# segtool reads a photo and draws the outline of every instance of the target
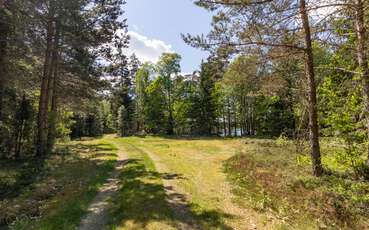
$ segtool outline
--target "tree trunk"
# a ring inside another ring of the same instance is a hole
[[[235,127],[234,133],[236,138],[238,136],[237,129],[237,120],[238,122],[237,117],[237,110],[235,105],[234,108],[234,129]]]
[[[224,137],[228,136],[227,135],[226,122],[226,120],[224,106],[223,107],[222,111],[223,119],[223,125]]]
[[[23,137],[24,133],[25,123],[27,121],[23,120],[22,120],[19,127],[16,127],[17,131],[16,132],[16,137],[15,139],[16,141],[14,153],[14,159],[18,160],[19,158],[20,160],[20,155],[22,148]]]
[[[5,74],[3,70],[2,69],[2,65],[3,65],[1,60],[0,61],[0,121],[2,121],[3,115],[3,102],[4,98],[3,100],[5,93],[5,82],[3,78]],[[1,56],[0,58],[1,59]]]
[[[313,172],[314,176],[321,176],[323,172],[323,168],[321,162],[321,157],[319,141],[319,132],[317,110],[317,104],[316,87],[314,65],[313,52],[311,34],[308,13],[306,8],[306,4],[305,0],[300,0],[300,14],[304,32],[306,49],[305,52],[305,70],[307,77],[309,88],[309,93],[308,91],[309,99],[309,123],[310,135],[311,153]]]
[[[58,72],[59,50],[60,30],[60,26],[58,22],[54,25],[56,26],[55,32],[55,36],[52,53],[51,69],[52,67],[51,75],[51,79],[49,82],[49,94],[51,101],[50,115],[47,140],[47,152],[51,154],[55,141],[56,137],[56,133],[57,111],[57,92]]]
[[[228,127],[228,133],[229,137],[232,136],[232,132],[231,128],[232,128],[231,122],[231,118],[230,105],[229,99],[228,98],[227,107],[227,111]]]
[[[246,121],[246,125],[247,135],[252,136],[252,119],[251,112],[252,114],[251,101],[249,97],[247,97],[245,102],[247,110],[246,111],[246,115],[245,117]]]
[[[255,136],[256,134],[256,130],[255,117],[254,102],[252,98],[250,101],[250,108],[249,106],[250,110],[250,134],[251,136]]]
[[[53,23],[51,17],[48,20],[47,28],[46,47],[44,65],[43,75],[41,79],[41,88],[40,92],[39,105],[37,125],[37,130],[36,153],[38,157],[42,157],[46,154],[47,148],[46,144],[47,146],[48,118],[49,94],[49,89],[48,89],[51,72],[51,64],[52,54],[51,56],[52,49],[53,27]]]
[[[244,105],[243,118],[243,132],[244,136],[247,136],[248,134],[248,111],[247,98],[244,98],[244,102],[243,100]]]
[[[2,120],[3,114],[3,102],[5,93],[5,89],[6,69],[5,56],[6,58],[7,45],[9,29],[6,22],[0,19],[0,121]]]
[[[364,13],[364,5],[362,0],[356,0],[356,24],[357,46],[357,59],[361,76],[363,87],[364,105],[365,115],[367,130],[368,140],[369,138],[369,70],[368,63],[367,46],[366,44],[367,40],[365,24]],[[369,167],[369,145],[366,153],[368,154],[367,160],[367,164]]]

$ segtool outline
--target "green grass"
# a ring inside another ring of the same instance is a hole
[[[54,156],[47,160],[44,166],[35,171],[36,163],[18,163],[1,162],[0,177],[3,182],[2,200],[0,204],[0,220],[14,222],[11,228],[16,229],[75,229],[101,185],[113,169],[118,149],[127,155],[129,159],[120,173],[119,179],[122,186],[117,195],[112,198],[107,229],[178,229],[179,225],[188,221],[173,210],[184,207],[179,203],[169,203],[170,198],[165,190],[167,185],[173,186],[175,196],[186,199],[188,215],[202,229],[246,229],[256,226],[260,229],[363,229],[368,227],[369,207],[369,183],[355,178],[349,168],[336,159],[336,152],[342,150],[342,144],[326,140],[322,141],[323,163],[335,173],[318,178],[311,176],[310,158],[307,154],[296,154],[295,147],[289,140],[248,139],[194,138],[134,137],[124,138],[107,137],[100,139],[71,143],[60,147],[60,151],[68,154]]]
[[[129,162],[121,177],[123,186],[120,197],[111,203],[117,203],[118,209],[113,214],[116,229],[171,229],[184,220],[174,215],[167,202],[162,180],[169,177],[171,182],[176,185],[179,195],[186,195],[188,204],[188,212],[195,222],[204,229],[232,229],[232,226],[243,226],[239,222],[243,221],[241,217],[236,218],[228,210],[232,205],[229,194],[225,194],[222,187],[226,185],[225,175],[221,172],[222,166],[222,161],[232,155],[228,153],[229,147],[221,139],[181,140],[173,138],[147,137],[148,138],[131,137],[127,138],[117,138],[113,140],[117,146],[121,146],[133,161]],[[153,161],[163,167],[159,174],[153,165]],[[150,156],[156,156],[154,161]]]
[[[290,141],[249,138],[235,139],[205,138],[172,138],[152,137],[148,136],[144,138],[133,137],[115,140],[127,147],[125,152],[134,153],[144,158],[143,162],[153,162],[164,166],[166,172],[182,176],[172,181],[179,191],[187,196],[191,215],[205,229],[237,229],[254,224],[263,229],[363,229],[368,226],[367,215],[369,188],[368,183],[351,178],[340,177],[348,168],[335,159],[335,153],[340,150],[342,146],[326,140],[322,142],[323,162],[329,168],[340,173],[318,178],[311,176],[310,158],[307,154],[295,154],[295,147]],[[124,223],[129,219],[137,224],[146,222],[138,219],[125,217],[123,222],[119,226],[123,229],[131,229]],[[154,221],[173,219],[169,214]],[[147,157],[152,155],[157,159],[151,159]],[[155,229],[143,225],[142,228]],[[138,190],[138,186],[129,190]],[[139,206],[145,206],[143,201]],[[140,195],[147,197],[146,193]],[[231,183],[229,187],[227,180]]]
[[[163,184],[161,179],[163,175],[157,172],[154,164],[147,154],[133,145],[123,139],[117,139],[113,141],[128,155],[129,159],[126,163],[119,177],[121,182],[121,188],[118,195],[112,201],[112,209],[110,215],[110,220],[109,229],[175,229],[176,225],[172,211],[166,200],[166,196]]]
[[[225,169],[234,186],[234,192],[237,196],[237,202],[246,207],[252,207],[260,213],[267,213],[285,222],[280,228],[293,229],[364,229],[369,224],[367,220],[369,204],[369,183],[355,179],[349,176],[340,176],[343,171],[350,172],[348,168],[335,160],[334,151],[341,151],[338,146],[333,147],[324,142],[322,148],[324,166],[339,173],[318,178],[311,176],[311,165],[308,155],[297,155],[294,150],[294,146],[290,143],[286,143],[282,146],[273,141],[250,142],[241,149],[238,154],[228,160],[225,165]]]
[[[34,181],[20,189],[17,194],[12,194],[4,199],[0,203],[0,215],[4,222],[12,223],[10,229],[46,229],[44,230],[74,229],[78,226],[81,218],[86,212],[88,206],[97,193],[98,189],[103,183],[113,169],[116,161],[116,153],[117,149],[110,143],[103,140],[91,140],[89,141],[73,142],[67,145],[58,147],[59,153],[64,152],[63,156],[59,155],[54,156],[47,159],[41,172],[34,176]],[[18,167],[14,165],[13,170],[22,170]]]

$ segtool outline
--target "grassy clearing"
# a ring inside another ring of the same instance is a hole
[[[59,146],[58,151],[58,155],[51,157],[45,161],[42,167],[37,167],[33,164],[28,163],[26,168],[24,162],[20,162],[21,165],[12,165],[0,169],[1,180],[6,177],[8,182],[6,192],[2,193],[2,199],[0,203],[0,215],[1,225],[4,227],[8,226],[12,229],[43,229],[47,230],[58,229],[74,229],[79,225],[80,219],[86,212],[88,205],[95,196],[98,190],[113,169],[116,159],[116,148],[111,144],[102,139],[86,141],[74,142],[63,146]],[[1,164],[6,164],[6,162],[1,162]],[[14,188],[13,192],[9,192]]]
[[[230,192],[222,166],[222,162],[231,157],[239,146],[238,140],[207,139],[191,140],[168,139],[157,137],[148,137],[144,138],[134,137],[114,139],[119,145],[125,148],[131,159],[135,159],[122,175],[123,187],[121,198],[114,202],[120,202],[118,211],[122,216],[115,215],[117,226],[123,226],[117,229],[132,229],[136,227],[150,229],[170,229],[181,221],[174,217],[165,201],[164,189],[161,180],[169,175],[177,175],[171,181],[177,185],[180,194],[185,194],[188,200],[191,215],[203,229],[236,229],[252,227],[252,219],[255,212],[251,210],[241,209],[233,204]],[[150,159],[147,159],[149,155],[153,155],[157,158],[155,163],[165,166],[166,171],[161,174],[155,173]],[[148,177],[157,181],[153,194],[148,188],[153,188],[152,184],[147,184]],[[151,224],[160,222],[170,225],[158,228]],[[142,165],[146,165],[143,170]],[[128,213],[125,217],[123,213]]]
[[[369,186],[367,182],[354,180],[349,177],[334,175],[318,178],[312,177],[309,156],[295,153],[295,146],[287,141],[260,139],[183,139],[152,137],[141,138],[135,137],[115,140],[125,147],[127,152],[136,152],[134,158],[144,157],[142,161],[149,165],[144,167],[154,170],[147,156],[155,156],[156,163],[164,166],[167,172],[181,176],[173,180],[182,194],[187,196],[192,215],[204,229],[252,229],[255,225],[261,229],[366,229],[369,225],[366,218],[368,214]],[[336,151],[340,151],[340,146],[330,142],[323,142],[322,150],[324,154],[323,161],[330,169],[344,175],[348,168],[338,162],[333,155]],[[150,215],[148,219],[161,222],[162,220],[177,221],[169,213],[156,219],[155,209]],[[143,221],[136,217],[140,214],[136,213],[134,218],[124,217],[125,223],[134,222],[133,226],[150,221]],[[145,208],[146,202],[132,202],[138,205],[140,211]],[[137,190],[141,185],[137,185],[124,192]],[[154,200],[164,200],[162,193]],[[158,184],[162,175],[158,175]],[[148,194],[139,194],[147,198]],[[126,207],[132,205],[126,203]],[[231,183],[230,187],[227,181]],[[124,224],[119,226],[128,226]]]
[[[296,154],[295,147],[289,141],[253,139],[220,139],[214,138],[184,139],[153,137],[141,137],[118,138],[110,136],[103,139],[89,141],[77,142],[61,147],[60,151],[68,153],[48,159],[43,167],[36,168],[37,162],[33,163],[20,162],[19,165],[8,165],[9,162],[0,162],[3,166],[0,170],[2,185],[6,189],[1,191],[0,218],[3,224],[13,222],[12,229],[75,229],[101,185],[114,167],[117,147],[130,157],[120,175],[121,187],[117,196],[112,198],[109,225],[106,229],[177,229],[184,220],[173,213],[173,204],[169,204],[164,184],[168,181],[174,185],[178,196],[185,195],[190,215],[202,229],[252,229],[256,226],[261,229],[368,229],[369,182],[355,180],[348,168],[332,156],[342,147],[331,142],[323,142],[322,151],[324,153],[323,162],[336,173],[316,179],[310,175],[311,169],[308,155]]]
[[[352,179],[348,168],[338,162],[333,155],[336,151],[340,151],[339,146],[334,146],[323,142],[322,152],[324,153],[323,161],[326,167],[340,174],[334,174],[320,178],[316,178],[310,175],[310,161],[308,155],[296,155],[293,144],[288,142],[281,144],[275,141],[244,140],[244,144],[237,155],[228,160],[225,168],[234,185],[234,191],[238,196],[237,202],[245,207],[251,207],[260,212],[269,214],[285,223],[282,227],[288,229],[368,229],[369,223],[367,219],[369,204],[369,183]]]

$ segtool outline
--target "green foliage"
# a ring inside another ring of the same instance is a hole
[[[117,126],[118,130],[118,134],[123,137],[123,136],[127,136],[129,134],[129,130],[130,122],[129,113],[127,109],[122,105],[119,109],[118,111]]]
[[[146,63],[139,69],[138,70],[136,74],[135,79],[136,85],[135,83],[136,104],[136,108],[135,112],[137,124],[137,131],[138,133],[142,133],[146,132],[146,119],[145,112],[146,108],[148,105],[148,98],[146,90],[150,83],[150,82],[149,78],[153,68],[150,64]]]
[[[192,130],[192,122],[195,121],[191,119],[191,114],[193,106],[193,102],[190,100],[179,100],[181,101],[176,101],[173,106],[174,114],[175,128],[175,132],[181,134],[189,134],[193,133]]]
[[[356,76],[352,73],[333,70],[334,71],[328,71],[319,89],[319,93],[321,98],[321,107],[325,108],[321,113],[321,123],[324,128],[323,130],[326,136],[336,136],[343,140],[344,144],[344,148],[336,153],[336,160],[340,163],[351,167],[358,177],[369,177],[365,172],[363,153],[365,152],[365,144],[367,136],[364,123],[361,119],[363,108],[363,99],[360,88],[355,87]],[[329,57],[329,62],[328,66],[332,66],[336,65],[347,66],[351,66],[351,60],[347,60],[347,54],[341,51],[340,49],[338,53]]]
[[[113,133],[114,131],[114,123],[113,116],[111,108],[111,104],[108,101],[104,100],[101,103],[100,108],[102,116],[101,119],[102,119],[103,133],[106,134]]]
[[[276,96],[274,97],[265,97],[261,96],[256,98],[255,107],[256,120],[257,126],[256,130],[258,135],[275,136],[279,136],[283,133],[287,133],[289,131],[294,129],[294,115],[286,107],[281,98]]]
[[[85,113],[74,113],[72,117],[70,113],[68,116],[71,116],[72,121],[67,119],[66,121],[68,128],[70,124],[71,131],[66,130],[64,131],[70,132],[70,137],[73,139],[84,137],[97,137],[103,135],[105,130],[113,129],[104,125],[109,124],[109,116],[104,116],[104,108],[103,104],[97,104],[88,109]]]
[[[174,134],[174,127],[173,106],[176,100],[175,95],[176,82],[180,71],[180,66],[181,56],[176,53],[163,53],[160,58],[156,66],[156,70],[161,81],[162,87],[162,93],[164,96],[166,107],[165,113],[167,114],[166,134],[170,135]]]
[[[85,136],[91,137],[95,137],[100,136],[103,134],[103,129],[101,115],[102,114],[88,113],[85,120]]]
[[[7,119],[3,119],[0,123],[0,132],[1,130],[0,139],[0,156],[8,158],[20,158],[21,153],[25,153],[29,154],[32,150],[33,146],[33,127],[35,120],[35,112],[30,99],[28,99],[26,95],[20,97],[13,95],[11,104],[9,104],[9,109],[3,111],[3,115],[7,115]]]
[[[167,105],[165,102],[165,96],[163,95],[162,80],[161,78],[157,78],[148,86],[146,90],[147,98],[147,105],[145,109],[145,122],[146,130],[151,133],[157,134],[161,133],[162,134],[166,132],[168,123],[167,124],[168,118],[168,114],[166,113],[167,109]]]
[[[58,115],[58,119],[56,123],[56,132],[57,138],[58,138],[62,141],[68,141],[72,131],[71,129],[73,124],[73,112],[66,110],[61,110]]]
[[[80,113],[75,113],[72,119],[73,120],[71,130],[71,137],[72,139],[79,138],[83,137],[85,135],[84,131],[85,123],[84,115]]]
[[[201,68],[200,76],[200,80],[198,88],[198,100],[195,100],[195,105],[198,112],[196,120],[196,124],[197,132],[203,135],[211,135],[213,132],[213,128],[216,122],[216,109],[213,96],[215,85],[216,80],[215,77],[217,73],[214,70],[214,63],[210,62],[206,63],[202,63]]]
[[[202,63],[200,72],[183,76],[179,76],[181,56],[174,53],[163,53],[155,67],[147,63],[138,69],[133,79],[128,79],[126,75],[122,75],[111,98],[112,112],[116,124],[116,128],[120,134],[129,135],[136,133],[172,134],[189,135],[209,135],[221,133],[220,128],[228,135],[239,135],[240,129],[242,134],[278,136],[283,133],[294,129],[294,115],[291,108],[291,104],[286,100],[282,100],[282,96],[258,95],[262,75],[256,65],[257,57],[240,56],[229,66],[222,79],[224,71],[217,57],[212,57],[206,62]],[[125,109],[123,114],[120,108],[123,104]],[[121,71],[121,75],[126,73]]]

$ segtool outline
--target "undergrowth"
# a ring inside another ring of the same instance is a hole
[[[260,212],[271,214],[275,218],[284,221],[287,229],[303,229],[307,228],[318,229],[365,229],[369,224],[367,220],[369,216],[369,183],[356,177],[354,172],[337,163],[333,158],[332,153],[324,156],[323,160],[325,167],[330,169],[328,174],[318,178],[311,176],[310,170],[311,168],[309,159],[307,155],[296,155],[293,146],[287,143],[282,144],[273,141],[251,142],[246,141],[244,149],[225,163],[225,170],[229,178],[233,183],[238,203],[244,206],[251,207]]]

